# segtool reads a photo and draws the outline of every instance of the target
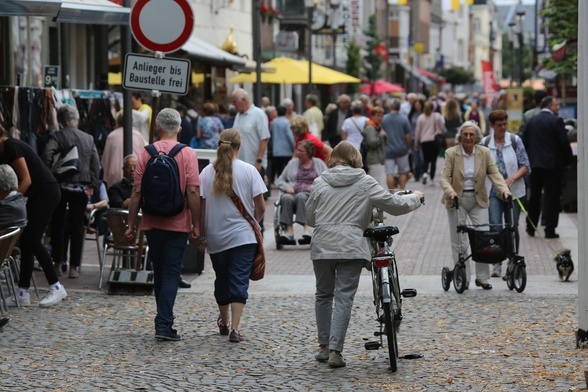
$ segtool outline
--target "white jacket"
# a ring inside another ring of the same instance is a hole
[[[370,260],[370,254],[367,241],[363,236],[363,232],[369,225],[373,209],[377,207],[393,215],[401,215],[412,211],[421,206],[419,197],[415,194],[403,195],[396,195],[381,187],[374,178],[366,174],[364,169],[338,165],[322,173],[314,182],[306,206],[307,224],[315,228],[311,244],[311,260],[323,259],[336,260]]]

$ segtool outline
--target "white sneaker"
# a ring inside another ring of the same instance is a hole
[[[16,307],[20,306],[23,307],[27,307],[31,306],[30,299],[30,295],[25,297],[20,295],[21,294],[17,294],[17,298],[16,300],[14,296],[9,297],[6,301],[8,306],[11,307]]]
[[[39,306],[42,307],[50,307],[59,303],[63,299],[67,296],[66,291],[62,285],[59,289],[54,288],[50,288],[48,294],[40,301]]]
[[[426,174],[425,172],[422,176],[422,184],[425,185],[427,184],[428,176],[427,172]]]

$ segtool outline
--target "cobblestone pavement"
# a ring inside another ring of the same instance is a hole
[[[276,251],[273,236],[273,196],[267,206],[265,243],[268,261],[266,279],[251,284],[250,297],[241,325],[245,341],[235,345],[219,334],[216,325],[217,310],[213,295],[213,274],[208,255],[203,275],[185,274],[185,278],[192,281],[193,289],[179,291],[176,308],[176,326],[183,339],[179,342],[157,342],[153,335],[154,299],[150,296],[111,296],[98,289],[98,262],[95,245],[87,240],[81,279],[61,279],[70,295],[55,308],[40,309],[33,295],[33,307],[10,309],[11,322],[0,334],[0,391],[280,391],[364,391],[388,390],[411,391],[566,391],[571,387],[583,388],[588,352],[576,349],[574,334],[577,327],[577,274],[573,273],[571,284],[558,283],[551,250],[569,246],[577,259],[577,215],[562,214],[559,240],[543,240],[529,237],[521,230],[521,254],[527,258],[528,288],[521,294],[509,291],[504,283],[495,278],[492,292],[473,288],[460,295],[452,289],[444,293],[440,286],[440,269],[450,265],[447,222],[438,186],[424,186],[411,181],[408,185],[426,192],[427,204],[415,213],[400,217],[389,217],[385,222],[397,225],[402,233],[394,237],[403,288],[416,287],[420,294],[403,302],[404,319],[399,336],[400,355],[421,354],[421,359],[400,359],[398,373],[388,371],[386,348],[368,352],[363,347],[377,329],[367,273],[363,276],[355,303],[344,352],[347,368],[331,369],[313,359],[316,343],[314,315],[313,275],[308,246],[295,246]],[[46,281],[41,273],[35,273],[42,294],[46,291]]]
[[[581,386],[588,353],[574,348],[575,296],[481,295],[482,290],[472,291],[471,295],[423,295],[404,300],[404,319],[399,336],[400,355],[416,353],[424,356],[418,360],[399,359],[399,371],[394,374],[387,370],[387,350],[367,351],[362,347],[377,329],[372,303],[367,295],[359,295],[356,299],[344,352],[348,367],[335,370],[314,360],[315,338],[313,295],[287,295],[251,296],[242,323],[243,342],[235,345],[219,334],[215,323],[217,312],[210,289],[208,294],[183,293],[179,295],[176,310],[177,329],[184,336],[181,342],[156,342],[153,336],[152,323],[154,304],[151,297],[111,296],[85,291],[74,292],[56,308],[22,308],[12,312],[13,321],[0,336],[0,390],[61,391],[130,390],[163,391],[249,391],[264,390],[327,391],[342,390],[466,391],[565,391],[572,386]]]

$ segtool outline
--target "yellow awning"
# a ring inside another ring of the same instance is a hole
[[[275,59],[263,64],[275,68],[276,72],[273,73],[261,72],[261,83],[286,84],[304,84],[309,82],[309,65],[307,60],[299,60],[284,57]],[[312,63],[312,84],[319,84],[357,83],[360,83],[360,79],[351,76],[314,63]],[[257,78],[255,73],[241,73],[229,79],[228,82],[232,83],[255,82]]]
[[[122,73],[109,73],[108,76],[108,84],[111,85],[121,85],[122,83]],[[195,84],[199,84],[204,82],[204,75],[205,74],[201,73],[192,72],[192,83]]]

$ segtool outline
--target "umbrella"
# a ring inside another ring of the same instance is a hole
[[[286,84],[305,84],[309,82],[309,75],[308,77],[309,66],[308,61],[282,57],[271,60],[264,64],[275,68],[276,72],[273,73],[261,72],[261,83]],[[351,76],[314,63],[312,63],[312,83],[317,84],[357,83],[361,81]],[[231,83],[255,82],[257,78],[256,73],[241,73],[228,80]]]
[[[365,85],[360,88],[360,93],[365,94],[369,94],[376,95],[385,93],[398,92],[405,92],[404,88],[399,85],[388,82],[382,79],[380,79],[370,84]]]

